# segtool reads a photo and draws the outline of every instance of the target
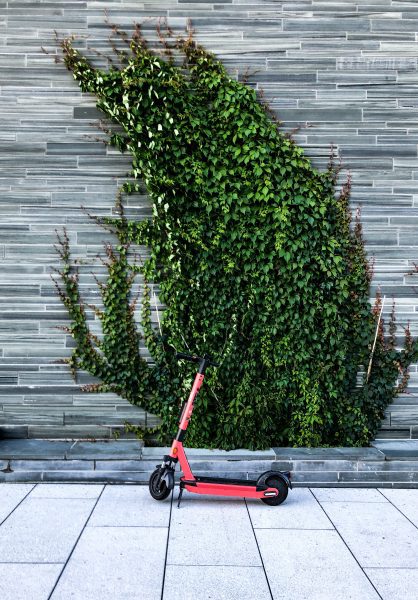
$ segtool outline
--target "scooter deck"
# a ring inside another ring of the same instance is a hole
[[[196,476],[194,480],[179,480],[185,485],[190,485],[192,486],[198,483],[208,483],[228,485],[237,485],[253,487],[257,486],[257,481],[227,478],[208,477],[200,476]]]

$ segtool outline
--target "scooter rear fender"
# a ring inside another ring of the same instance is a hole
[[[257,481],[257,486],[264,486],[268,487],[266,482],[269,478],[273,476],[282,480],[288,487],[288,488],[292,489],[291,476],[290,472],[286,472],[276,471],[271,470],[263,473],[260,475]]]

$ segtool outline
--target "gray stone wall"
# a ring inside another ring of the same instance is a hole
[[[374,290],[379,285],[388,298],[395,296],[399,323],[411,322],[413,334],[418,335],[418,287],[408,272],[418,263],[418,1],[379,0],[298,0],[289,2],[253,0],[165,1],[0,0],[0,432],[12,436],[108,436],[125,421],[153,424],[155,419],[111,394],[93,395],[82,393],[59,360],[70,355],[72,339],[57,327],[65,325],[67,317],[50,280],[51,269],[59,265],[54,251],[55,229],[67,228],[74,256],[79,260],[83,296],[92,303],[98,296],[90,271],[105,275],[96,257],[106,236],[87,217],[81,206],[96,214],[112,214],[116,185],[122,181],[131,161],[96,140],[104,135],[94,126],[98,117],[93,98],[81,92],[66,69],[41,50],[56,53],[54,29],[60,37],[76,32],[87,54],[95,56],[89,48],[107,49],[109,30],[104,22],[104,9],[108,9],[110,20],[130,29],[134,20],[143,21],[144,32],[154,40],[157,17],[165,17],[176,31],[183,30],[190,17],[198,40],[225,62],[232,75],[242,78],[249,71],[249,84],[261,89],[287,130],[302,126],[295,137],[319,168],[326,166],[332,142],[353,178],[353,208],[360,204],[368,253],[375,258]],[[418,437],[418,372],[412,367],[409,395],[402,395],[388,411],[380,436]],[[129,199],[129,213],[140,218],[148,214],[149,206],[145,195]],[[80,384],[93,381],[88,375],[81,375]],[[90,313],[93,331],[99,326]]]

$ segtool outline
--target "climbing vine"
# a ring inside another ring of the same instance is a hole
[[[188,435],[187,444],[223,448],[262,448],[274,445],[366,445],[376,432],[388,403],[397,392],[396,382],[406,385],[408,364],[417,357],[417,348],[407,333],[404,350],[396,350],[394,316],[386,339],[381,322],[369,376],[358,382],[360,368],[367,369],[379,311],[380,298],[373,309],[369,306],[370,268],[365,254],[359,215],[352,224],[349,202],[350,180],[336,193],[338,170],[331,159],[328,171],[318,172],[291,138],[285,135],[252,88],[232,78],[217,58],[195,42],[189,30],[188,38],[175,38],[170,29],[159,31],[164,55],[150,51],[137,24],[131,37],[113,25],[114,34],[124,48],[114,45],[119,62],[100,70],[76,49],[73,38],[61,41],[65,63],[83,90],[97,96],[97,106],[122,129],[110,135],[108,143],[132,156],[131,178],[122,187],[117,198],[118,216],[95,219],[118,236],[118,246],[106,245],[108,281],[100,286],[103,308],[93,307],[102,324],[102,337],[90,334],[67,236],[61,236],[59,246],[63,267],[57,287],[70,316],[75,348],[69,366],[90,372],[102,381],[96,388],[113,391],[162,417],[161,436],[172,431],[194,370],[175,361],[174,350],[211,354],[221,361],[221,368],[208,372],[208,384],[202,388]],[[139,222],[124,216],[124,197],[139,190],[144,181],[153,207],[152,219]],[[159,297],[166,306],[160,330],[151,323],[151,283],[159,288]],[[130,290],[136,277],[142,285],[141,327],[136,326]],[[132,259],[132,246],[138,244],[150,247],[150,257],[141,263]],[[141,338],[156,365],[150,368],[138,352]]]

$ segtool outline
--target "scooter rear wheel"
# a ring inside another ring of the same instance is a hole
[[[288,486],[281,478],[272,476],[266,480],[266,484],[269,487],[276,488],[278,491],[278,495],[273,497],[261,498],[262,502],[263,502],[271,506],[275,506],[279,505],[286,500],[288,493]]]
[[[156,500],[162,500],[166,499],[169,495],[171,491],[167,485],[165,480],[160,480],[160,468],[156,468],[152,474],[149,481],[149,490],[152,497]]]

